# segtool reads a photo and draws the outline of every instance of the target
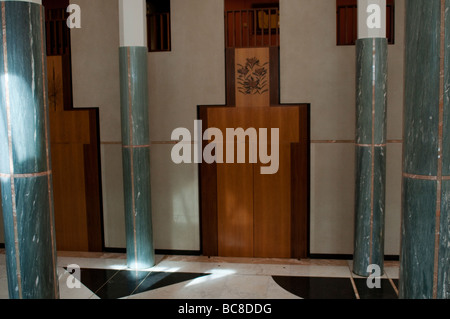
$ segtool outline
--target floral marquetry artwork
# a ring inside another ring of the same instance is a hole
[[[236,49],[235,54],[235,60],[236,106],[240,107],[259,106],[270,106],[270,77],[269,52],[268,48],[247,48],[245,49]]]
[[[255,57],[251,58],[247,58],[247,61],[245,65],[238,64],[240,68],[237,70],[238,76],[238,91],[243,94],[262,94],[268,91],[268,78],[267,80],[268,71],[267,67],[269,63],[268,62],[262,63],[258,58]]]

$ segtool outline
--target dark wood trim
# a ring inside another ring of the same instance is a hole
[[[163,255],[186,256],[201,256],[201,251],[193,250],[180,250],[160,249],[156,249],[155,252],[155,254],[159,255]]]
[[[69,0],[43,0],[42,3],[42,4],[45,8],[46,9],[65,9],[69,6],[70,2]]]
[[[88,232],[88,241],[89,251],[98,252],[102,251],[104,246],[103,231],[101,177],[100,152],[99,122],[99,111],[96,107],[91,109],[88,109],[89,113],[90,129],[91,143],[87,145],[84,145],[84,158],[86,189],[85,187],[86,199],[87,222]]]
[[[270,105],[280,105],[280,98],[279,63],[279,47],[269,47],[269,59],[270,71],[269,69],[270,77]]]
[[[269,3],[271,2],[267,2],[265,3],[254,3],[250,6],[253,8],[258,9],[275,8],[279,9],[279,2],[275,2]]]
[[[353,259],[353,255],[351,254],[309,254],[308,257],[310,259],[324,259],[343,260],[351,260]]]
[[[63,86],[64,110],[72,110],[73,108],[73,103],[72,80],[72,71],[71,54],[65,54],[61,56],[62,60]]]
[[[209,164],[202,162],[199,166],[199,183],[200,189],[199,193],[200,205],[201,243],[201,249],[204,255],[211,256],[218,256],[218,226],[217,203],[217,163]],[[203,127],[202,136],[208,125],[207,116],[208,106],[198,106],[198,117],[203,123]],[[207,145],[207,141],[202,141],[202,150]]]
[[[109,253],[126,254],[126,248],[122,248],[108,247],[104,247],[102,252]]]
[[[226,106],[236,106],[236,96],[235,89],[236,91],[235,76],[235,48],[225,48],[226,71]]]
[[[197,250],[181,250],[161,249],[155,249],[155,254],[158,255],[164,255],[183,256],[181,255],[188,256],[201,256],[201,251]],[[126,254],[126,248],[118,248],[108,247],[110,248],[105,248],[104,247],[103,252],[107,253],[111,253]]]
[[[304,258],[308,255],[309,249],[309,234],[310,178],[310,163],[309,120],[309,105],[304,105],[299,107],[299,118],[300,128],[299,137],[300,141],[291,145],[291,258]],[[306,127],[301,123],[308,123]]]

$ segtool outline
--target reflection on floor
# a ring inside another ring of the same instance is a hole
[[[204,256],[157,256],[157,264],[153,268],[137,271],[127,269],[125,255],[119,254],[58,253],[58,273],[61,299],[115,299],[119,298],[140,299],[398,299],[398,262],[385,262],[385,272],[380,279],[380,288],[368,288],[367,279],[355,275],[351,272],[352,262],[341,260],[322,260],[310,259],[300,260],[203,257]],[[0,299],[8,299],[5,256],[0,250]]]

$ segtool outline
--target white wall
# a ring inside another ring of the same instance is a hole
[[[106,247],[120,248],[125,246],[124,206],[122,176],[120,105],[119,52],[119,21],[118,0],[71,0],[71,2],[80,5],[81,11],[81,29],[71,29],[73,95],[74,107],[98,107],[100,115],[100,127],[102,179],[103,213],[105,243]]]
[[[153,222],[155,249],[200,250],[198,183],[197,165],[174,165],[170,156],[172,131],[179,127],[193,128],[194,121],[197,117],[197,104],[225,104],[225,94],[223,0],[171,0],[172,51],[148,53],[149,81],[149,112],[151,148],[151,170]],[[125,239],[121,145],[119,58],[119,29],[118,0],[71,0],[80,5],[82,12],[82,29],[72,31],[72,39],[74,103],[75,107],[100,107],[103,203],[105,244],[107,248],[125,248]]]
[[[155,246],[160,249],[193,250],[200,250],[200,229],[198,171],[198,164],[190,164],[174,165],[171,159],[170,154],[173,145],[167,144],[171,139],[171,132],[178,127],[188,128],[193,133],[194,120],[197,119],[197,105],[225,105],[225,70],[223,0],[171,0],[172,38],[172,52],[149,53],[150,136],[154,143],[151,150],[152,202],[154,220]]]
[[[280,0],[281,20],[281,46],[280,51],[281,103],[296,103],[303,102],[311,104],[311,241],[310,251],[315,254],[353,254],[354,186],[355,153],[353,141],[355,137],[355,71],[356,59],[355,46],[336,46],[336,9],[334,1],[326,0]],[[396,0],[395,45],[389,45],[388,102],[388,129],[387,170],[386,229],[385,254],[398,255],[400,246],[401,188],[401,143],[397,143],[402,137],[403,79],[403,52],[404,0]]]

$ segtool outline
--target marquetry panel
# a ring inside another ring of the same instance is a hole
[[[269,52],[269,48],[244,48],[235,50],[235,60],[236,106],[239,107],[266,106],[270,106],[270,70],[269,63],[270,59]]]

